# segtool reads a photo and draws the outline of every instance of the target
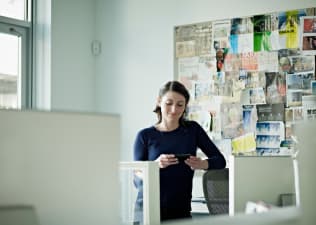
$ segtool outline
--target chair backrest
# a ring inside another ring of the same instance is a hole
[[[229,172],[228,168],[223,169],[215,170],[210,170],[206,171],[203,175],[203,189],[204,195],[207,205],[209,211],[211,215],[220,214],[228,214],[229,212]]]

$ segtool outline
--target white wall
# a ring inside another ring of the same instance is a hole
[[[122,121],[122,159],[127,160],[132,159],[132,146],[137,131],[145,126],[149,126],[156,121],[155,115],[152,111],[155,105],[155,100],[160,86],[167,81],[173,79],[173,30],[174,26],[192,23],[237,17],[284,10],[304,8],[316,6],[316,0],[289,0],[285,1],[265,0],[241,0],[237,1],[227,0],[184,0],[180,1],[164,0],[78,0],[53,0],[52,13],[53,28],[52,33],[52,109],[82,110],[120,113]],[[89,40],[98,39],[102,41],[102,55],[95,57],[96,67],[89,51]]]
[[[127,18],[127,14],[125,9],[127,5],[121,0],[116,1],[106,0],[96,0],[96,39],[102,41],[102,54],[96,57],[96,103],[97,101],[96,111],[107,112],[121,113],[123,108],[122,99],[124,99],[122,90],[123,86],[124,78],[129,73],[124,73],[126,66],[126,56],[127,37],[124,30],[126,25]]]
[[[51,77],[51,110],[95,111],[95,60],[91,50],[91,43],[95,38],[96,23],[95,22],[95,4],[94,0],[51,0],[52,6],[52,24],[51,29],[52,39],[51,50],[52,54],[51,61],[52,70]]]

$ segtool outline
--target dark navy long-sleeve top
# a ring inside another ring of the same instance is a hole
[[[154,161],[162,154],[179,154],[188,153],[195,156],[198,148],[202,150],[208,158],[209,169],[220,169],[225,168],[226,164],[225,159],[216,146],[210,139],[207,134],[197,122],[193,121],[186,121],[185,125],[181,125],[176,129],[172,131],[159,131],[153,126],[144,129],[138,132],[134,145],[134,160],[139,161]],[[180,164],[173,165],[160,169],[160,204],[161,208],[176,209],[191,211],[192,183],[194,172],[190,167],[183,162],[178,163]]]

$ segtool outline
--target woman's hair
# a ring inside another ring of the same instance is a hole
[[[190,99],[190,95],[188,91],[185,86],[181,83],[177,81],[168,81],[159,91],[159,98],[161,98],[169,91],[175,92],[185,97],[185,109]],[[157,124],[161,122],[162,120],[161,106],[157,105],[153,112],[157,113],[158,120]],[[180,124],[184,125],[185,121],[184,118],[185,110],[183,114],[180,118],[179,121]]]

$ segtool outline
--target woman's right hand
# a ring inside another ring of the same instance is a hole
[[[176,158],[174,154],[162,154],[154,161],[158,162],[159,168],[165,168],[171,165],[174,165],[179,163],[177,158]]]

